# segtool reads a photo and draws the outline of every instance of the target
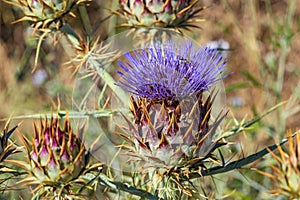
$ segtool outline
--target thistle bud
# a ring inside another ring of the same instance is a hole
[[[176,29],[185,28],[187,29],[192,26],[196,26],[193,22],[202,21],[201,19],[196,19],[197,15],[205,7],[195,8],[198,0],[193,1],[191,0],[148,0],[144,1],[138,0],[119,0],[120,4],[120,9],[121,11],[117,13],[126,19],[126,23],[125,23],[120,26],[133,27],[131,28],[144,27],[155,27],[172,28]]]
[[[82,177],[87,173],[95,169],[99,170],[102,165],[101,162],[90,166],[89,158],[89,154],[83,143],[78,136],[79,129],[75,135],[74,133],[68,117],[64,120],[64,128],[61,127],[59,123],[59,119],[52,116],[51,119],[40,120],[40,124],[39,128],[35,122],[34,125],[34,137],[31,142],[24,138],[24,145],[27,152],[27,162],[17,161],[10,161],[24,168],[29,175],[22,181],[27,185],[37,185],[36,189],[40,191],[36,194],[44,195],[46,191],[48,195],[62,197],[71,195],[75,195],[72,189],[75,185],[82,184],[83,187],[87,187],[87,184]]]
[[[67,15],[76,16],[72,13],[72,9],[77,5],[81,3],[87,2],[89,0],[4,0],[8,3],[16,7],[20,8],[25,16],[17,21],[29,21],[33,22],[35,29],[44,28],[49,28],[50,25],[54,24],[58,28],[61,24],[63,17]]]

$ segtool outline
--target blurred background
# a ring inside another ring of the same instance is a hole
[[[184,34],[194,39],[200,44],[219,48],[228,60],[226,72],[234,72],[224,80],[226,92],[226,102],[229,112],[227,119],[228,124],[234,124],[234,119],[240,121],[253,118],[279,103],[285,101],[284,105],[266,117],[246,134],[239,135],[236,139],[233,151],[240,151],[234,156],[243,157],[241,153],[250,154],[267,145],[276,142],[284,137],[287,130],[294,131],[300,127],[300,36],[300,1],[278,0],[203,0],[198,3],[208,8],[200,12],[200,17],[206,21],[199,23],[200,29],[183,30]],[[42,45],[37,67],[33,72],[37,41],[28,22],[12,23],[22,17],[22,12],[1,1],[0,6],[1,21],[0,34],[0,119],[4,119],[12,115],[17,116],[44,113],[59,106],[58,97],[67,101],[61,103],[61,108],[71,102],[74,81],[73,70],[66,62],[70,59],[60,42],[53,46],[53,38],[45,40]],[[252,197],[263,196],[260,192],[264,190],[270,182],[251,171],[243,172],[244,171],[227,175],[220,175],[215,186],[219,189],[214,193],[231,194],[232,198],[247,199],[251,193]],[[98,27],[96,33],[102,41],[127,29],[116,27],[122,20],[112,15],[110,11],[118,9],[118,1],[111,1],[96,0],[91,2],[87,9],[92,26]],[[69,21],[78,33],[84,33],[81,19],[69,17]],[[266,166],[268,162],[262,161],[256,166]],[[225,185],[228,179],[231,185]],[[76,17],[80,14],[75,12]]]

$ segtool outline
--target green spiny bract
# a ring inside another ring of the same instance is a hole
[[[136,28],[141,27],[150,27],[173,28],[177,30],[181,28],[187,29],[191,27],[197,27],[196,22],[203,21],[202,19],[197,19],[197,14],[205,7],[200,7],[196,8],[197,0],[147,0],[143,1],[139,0],[119,0],[121,11],[115,13],[119,14],[117,15],[123,16],[126,20],[126,22],[120,26]]]
[[[12,189],[14,188],[13,184],[8,184],[10,180],[14,178],[18,173],[15,169],[8,165],[9,160],[8,158],[13,154],[20,152],[19,148],[15,146],[13,142],[9,140],[9,138],[19,125],[14,126],[12,129],[9,129],[9,125],[11,120],[11,117],[6,123],[4,128],[2,132],[0,134],[0,191],[2,192],[6,190]]]
[[[22,182],[26,185],[34,185],[36,186],[35,190],[37,195],[41,197],[56,197],[61,198],[73,196],[78,196],[79,194],[75,193],[73,189],[80,187],[92,189],[87,183],[87,181],[82,177],[93,170],[99,170],[102,166],[101,162],[90,166],[89,158],[89,154],[79,136],[81,130],[77,130],[77,135],[73,133],[70,122],[68,118],[65,119],[63,129],[60,127],[58,118],[54,118],[52,116],[49,123],[48,118],[44,122],[40,119],[40,128],[38,128],[34,122],[34,137],[31,142],[24,137],[24,145],[27,152],[27,162],[23,162],[14,160],[12,162],[21,167],[29,174]]]
[[[79,4],[89,1],[87,0],[4,0],[8,3],[16,7],[20,8],[25,16],[17,21],[29,21],[33,22],[35,29],[47,28],[54,23],[57,28],[61,25],[62,18],[67,15],[76,16],[72,13],[72,9]]]
[[[18,126],[18,125],[9,130],[9,126],[10,122],[11,119],[9,119],[6,124],[2,133],[0,136],[0,162],[4,161],[6,158],[12,154],[17,152],[16,148],[14,146],[13,148],[13,143],[9,143],[9,138],[11,135],[15,130]]]
[[[188,98],[180,102],[174,102],[166,100],[158,101],[150,101],[140,97],[135,99],[132,96],[130,109],[133,116],[133,121],[125,117],[128,125],[125,129],[126,133],[121,135],[128,143],[125,145],[129,159],[135,161],[135,168],[138,168],[139,172],[148,176],[151,181],[146,184],[150,184],[152,189],[156,190],[161,198],[178,198],[178,191],[183,191],[186,195],[191,196],[194,192],[186,185],[187,181],[180,177],[188,177],[188,173],[200,171],[208,163],[220,163],[219,160],[211,153],[217,148],[225,144],[221,139],[212,138],[217,130],[217,128],[225,115],[221,115],[212,123],[209,122],[211,117],[211,109],[213,99],[210,95],[204,102],[202,93],[195,98]]]

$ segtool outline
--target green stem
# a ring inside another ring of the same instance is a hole
[[[99,66],[95,66],[95,68],[97,71],[97,73],[113,91],[117,96],[124,104],[124,105],[128,105],[129,103],[129,97],[127,93],[119,87],[115,85],[116,82],[112,76],[102,67],[98,65]]]
[[[236,127],[231,128],[224,131],[222,135],[223,138],[227,138],[232,136],[243,131],[247,128],[251,127],[254,124],[258,122],[263,118],[269,114],[277,109],[278,109],[286,102],[282,102],[274,106],[259,116],[256,117],[248,121],[247,121]]]
[[[80,18],[81,16],[82,23],[87,34],[89,35],[91,34],[93,29],[92,28],[88,14],[85,6],[83,5],[78,7],[80,14]]]
[[[280,102],[281,100],[281,96],[283,88],[286,63],[287,57],[289,53],[289,48],[291,40],[291,33],[292,21],[294,13],[295,1],[290,1],[289,3],[288,10],[285,22],[286,23],[285,28],[285,32],[283,36],[281,37],[280,41],[281,53],[278,62],[277,80],[276,89],[276,93],[277,101]],[[278,119],[279,126],[279,130],[278,130],[280,134],[281,135],[285,133],[286,123],[286,117],[285,112],[283,108],[279,108],[279,121]]]
[[[149,199],[150,200],[158,200],[159,198],[146,191],[139,189],[136,188],[132,186],[125,184],[121,182],[116,182],[111,180],[106,176],[102,174],[101,174],[99,178],[102,183],[108,186],[113,189],[117,190],[121,190],[129,193],[140,197]]]
[[[108,33],[111,35],[109,36],[115,35],[116,31],[117,20],[118,18],[112,14],[112,16],[113,16],[109,22],[108,31],[109,29]],[[118,6],[118,2],[116,1],[111,1],[111,10],[117,10]]]
[[[34,63],[34,67],[32,71],[32,72],[35,71],[35,70],[37,66],[39,55],[41,48],[42,42],[46,37],[50,31],[46,31],[40,36],[37,46],[36,53]]]

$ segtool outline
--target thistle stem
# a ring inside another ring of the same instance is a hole
[[[139,189],[136,188],[127,184],[120,182],[116,182],[111,180],[106,176],[103,174],[101,174],[99,178],[102,183],[112,188],[113,189],[121,190],[138,196],[141,197],[146,198],[150,200],[158,200],[158,197],[157,197],[146,191]]]
[[[126,92],[119,87],[115,85],[116,81],[114,79],[105,69],[107,67],[96,60],[92,59],[89,59],[89,64],[91,64],[93,69],[96,70],[97,73],[101,78],[113,91],[120,100],[126,105],[128,105],[129,101],[129,97]],[[79,43],[78,38],[76,34],[72,29],[70,26],[65,26],[65,28],[60,30],[63,32],[67,39],[68,37],[67,41],[65,40],[60,40],[60,42],[65,43],[71,38],[71,45],[78,45]],[[66,51],[69,55],[70,57],[76,53],[71,49],[67,49],[70,51]],[[62,44],[62,45],[64,48],[69,45]]]
[[[85,30],[89,36],[92,32],[92,28],[88,14],[85,6],[83,5],[78,7],[80,14],[80,15],[82,22],[83,25]]]

